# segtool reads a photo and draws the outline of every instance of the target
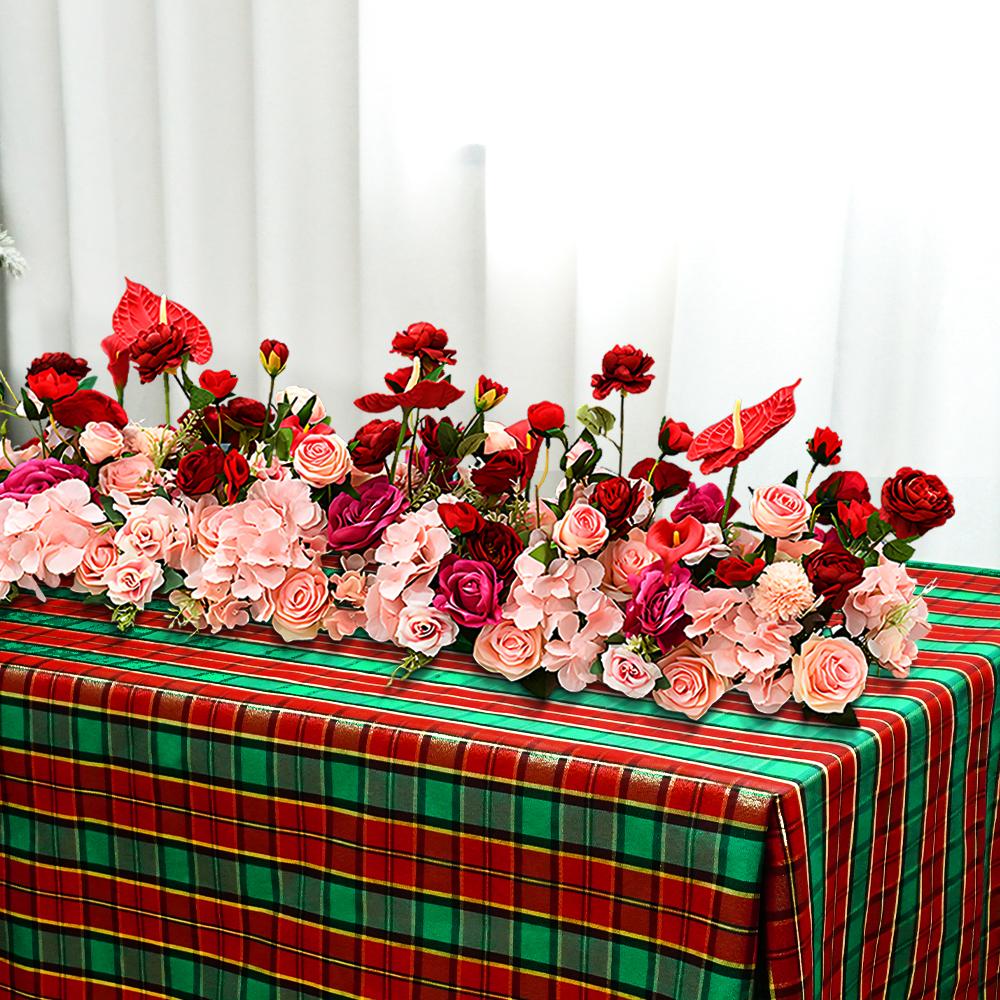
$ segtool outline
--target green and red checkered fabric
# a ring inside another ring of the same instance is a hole
[[[44,605],[23,597],[0,611],[0,989],[15,998],[429,998],[820,998],[988,997],[1000,995],[1000,842],[998,836],[1000,574],[924,566],[921,581],[935,580],[933,628],[910,680],[872,677],[853,729],[807,722],[795,704],[765,718],[734,694],[696,724],[602,689],[541,701],[451,654],[409,679],[386,686],[399,652],[364,640],[286,645],[262,627],[216,637],[166,630],[167,608],[149,610],[126,636],[107,621],[107,612],[61,590]]]

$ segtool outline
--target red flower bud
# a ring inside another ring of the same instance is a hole
[[[232,449],[226,453],[223,465],[223,474],[226,481],[226,501],[230,504],[235,503],[242,487],[249,481],[250,475],[249,465],[245,457],[238,450]]]
[[[270,339],[263,339],[260,345],[259,352],[260,361],[265,371],[273,378],[283,371],[288,361],[289,351],[286,345],[282,342]]]
[[[839,464],[843,442],[840,436],[829,428],[823,428],[817,427],[813,435],[806,443],[808,453],[815,463],[822,466]]]
[[[437,509],[446,528],[461,535],[471,534],[479,530],[485,522],[482,516],[471,504],[462,501],[440,504]]]
[[[839,501],[837,507],[837,518],[853,538],[859,538],[865,535],[871,514],[875,512],[874,506],[869,502],[861,500]]]
[[[658,501],[663,498],[673,496],[686,490],[691,480],[691,473],[673,463],[646,458],[637,463],[630,471],[629,477],[633,479],[641,479],[650,482],[654,491],[654,498]]]
[[[527,417],[531,429],[538,433],[543,434],[565,427],[565,414],[562,406],[548,401],[544,401],[528,406]]]
[[[61,373],[54,368],[46,368],[27,376],[27,385],[38,399],[44,402],[52,402],[66,398],[76,392],[78,385],[77,379],[71,375]]]
[[[741,588],[753,582],[761,573],[765,567],[765,560],[759,557],[750,562],[738,557],[732,556],[721,560],[716,568],[716,578],[723,586]]]
[[[661,422],[658,438],[659,446],[662,454],[674,455],[685,452],[692,442],[694,434],[686,423],[664,418]]]
[[[481,374],[477,380],[474,395],[474,403],[477,411],[486,412],[502,402],[508,393],[509,388]]]
[[[233,392],[238,380],[234,374],[228,370],[213,371],[204,369],[199,376],[199,386],[214,395],[217,401],[225,398]]]

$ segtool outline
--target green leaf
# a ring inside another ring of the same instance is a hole
[[[43,416],[43,412],[39,410],[30,397],[26,389],[22,388],[21,392],[24,411],[27,418],[32,421],[37,421],[41,420]]]
[[[521,679],[520,683],[532,694],[541,699],[548,699],[557,687],[557,673],[538,668],[526,677]]]
[[[461,459],[471,454],[477,450],[484,444],[487,439],[487,434],[483,433],[474,433],[465,437],[458,445],[457,450],[457,457]]]
[[[293,437],[293,433],[292,428],[286,427],[280,429],[275,433],[274,438],[275,452],[280,461],[289,461]]]
[[[107,519],[111,524],[117,527],[125,523],[125,517],[115,508],[113,499],[107,496],[101,495],[99,501]]]
[[[181,574],[177,571],[169,567],[164,567],[163,574],[164,579],[159,592],[164,595],[168,594],[179,587],[183,586],[184,580]]]
[[[87,390],[93,388],[97,381],[97,375],[91,375],[81,381],[78,386],[79,390]]]
[[[913,555],[915,550],[911,545],[898,539],[894,539],[885,544],[882,551],[885,556],[890,559],[899,563],[906,563]]]
[[[437,442],[442,451],[445,455],[452,456],[456,454],[459,444],[459,435],[457,429],[449,421],[443,420],[437,424],[436,433]]]
[[[215,402],[215,398],[214,394],[207,390],[192,384],[188,390],[189,396],[189,400],[191,408],[197,410],[202,410]]]
[[[592,407],[584,403],[578,410],[576,415],[577,419],[583,426],[596,435],[607,435],[615,425],[616,419],[613,413],[601,406]]]
[[[890,525],[883,520],[876,510],[870,516],[867,523],[867,534],[872,541],[877,542],[883,538],[889,533],[891,529]]]
[[[303,427],[308,423],[311,416],[317,400],[317,396],[314,394],[301,409],[298,414],[299,421]]]
[[[793,487],[797,487],[798,477],[798,470],[795,470],[784,479],[783,482],[786,485]]]

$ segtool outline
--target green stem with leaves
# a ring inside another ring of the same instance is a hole
[[[400,453],[406,436],[410,412],[408,408],[403,408],[399,434],[397,440],[389,473],[389,479],[390,483],[394,482],[397,467]]]
[[[265,413],[260,435],[260,442],[262,443],[266,440],[274,393],[276,377],[275,375],[270,375],[268,396]]]
[[[721,519],[721,527],[724,533],[727,526],[739,465],[737,462],[732,468],[728,483],[724,506]]]

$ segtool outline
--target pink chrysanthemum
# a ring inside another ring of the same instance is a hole
[[[757,580],[751,599],[753,609],[760,617],[787,621],[797,618],[815,604],[816,596],[811,583],[801,565],[794,561],[781,561],[767,566]]]

